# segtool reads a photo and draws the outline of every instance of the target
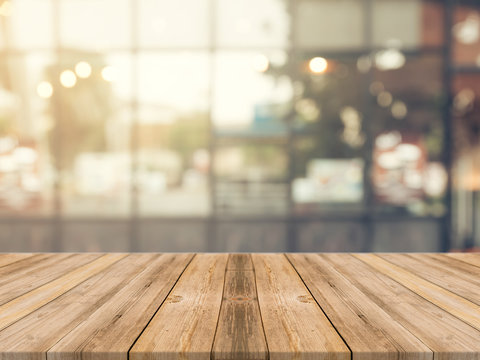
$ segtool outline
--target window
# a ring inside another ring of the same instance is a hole
[[[474,116],[462,110],[470,109],[477,90],[456,70],[477,72],[480,29],[478,6],[464,0],[458,5],[440,0],[54,0],[0,0],[0,222],[37,220],[42,226],[31,226],[31,240],[55,250],[237,250],[261,250],[372,249],[374,235],[396,231],[391,221],[419,222],[419,229],[435,228],[432,234],[441,234],[449,212],[448,155],[451,148],[447,111],[449,82],[454,79],[454,121]],[[94,240],[77,247],[74,234],[83,232]],[[247,232],[241,236],[227,236],[231,229]],[[435,241],[431,239],[420,249],[431,249]],[[445,12],[445,5],[454,5],[454,13]],[[453,29],[445,29],[452,15]],[[444,36],[452,30],[452,44]],[[451,49],[454,58],[445,57]]]

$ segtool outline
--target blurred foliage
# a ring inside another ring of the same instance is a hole
[[[364,122],[362,117],[364,102],[361,92],[365,85],[365,80],[356,69],[356,63],[350,60],[336,60],[328,59],[328,70],[323,74],[312,74],[308,68],[309,57],[305,56],[297,59],[291,59],[285,64],[281,66],[272,65],[266,73],[274,77],[286,76],[290,77],[294,90],[294,97],[291,103],[291,110],[285,120],[289,123],[297,139],[294,145],[295,154],[293,164],[294,176],[299,177],[304,177],[308,161],[315,158],[348,158],[364,156]],[[359,141],[355,144],[346,142],[341,136],[345,130],[345,125],[341,118],[341,111],[348,107],[355,109],[360,116],[360,126],[358,134]]]
[[[50,104],[55,121],[48,135],[49,139],[50,151],[53,155],[58,169],[70,169],[74,164],[76,156],[83,152],[101,152],[106,151],[106,131],[105,126],[114,110],[114,100],[110,83],[104,80],[101,75],[102,68],[106,65],[101,56],[96,54],[88,54],[72,51],[62,55],[62,61],[46,69],[46,78],[52,83],[54,91]],[[68,69],[73,70],[78,61],[88,61],[92,67],[92,73],[87,79],[77,78],[77,83],[71,88],[66,88],[61,85],[59,79],[61,72]]]
[[[167,139],[167,147],[177,153],[181,156],[183,168],[185,169],[192,165],[192,156],[195,151],[199,149],[207,149],[209,145],[209,119],[207,113],[195,113],[190,115],[183,115],[177,118],[175,122],[171,125]]]

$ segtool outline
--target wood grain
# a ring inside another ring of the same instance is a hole
[[[208,360],[276,359],[428,360],[480,360],[480,272],[479,255],[470,254],[138,254],[0,254],[0,360],[87,360],[200,359]]]
[[[480,306],[456,294],[426,280],[419,276],[387,261],[380,257],[374,254],[355,254],[354,256],[358,258],[380,272],[388,276],[417,294],[441,308],[445,310],[479,330],[480,330]]]
[[[164,360],[177,359],[202,359],[209,360],[220,310],[226,266],[228,255],[224,254],[199,254],[194,258],[178,281],[171,293],[139,338],[131,350],[129,356],[130,360],[160,359]]]
[[[343,275],[394,319],[419,339],[434,352],[434,359],[449,360],[471,360],[480,358],[480,332],[446,311],[436,306],[419,295],[382,273],[377,271],[366,263],[348,254],[328,254],[327,260]]]
[[[32,256],[34,255],[31,253],[14,253],[8,254],[10,253],[2,253],[4,254],[0,254],[0,267],[25,259]]]
[[[452,258],[450,259],[455,259],[464,262],[468,263],[475,266],[480,267],[480,253],[448,253],[450,254],[445,254],[443,255]]]
[[[88,322],[90,317],[107,302],[111,299],[136,277],[150,263],[155,259],[156,254],[133,254],[124,257],[89,278],[74,288],[34,311],[11,325],[0,332],[0,359],[17,360],[45,360],[47,351],[78,326],[84,322]]]
[[[229,256],[225,278],[223,297],[212,354],[212,360],[241,360],[245,359],[260,360],[268,358],[268,353],[256,292],[255,276],[250,255],[246,254],[233,254]]]
[[[89,263],[69,272],[54,280],[22,295],[0,306],[0,330],[5,328],[25,316],[46,304],[76,286],[90,277],[100,272],[117,261],[126,256],[125,254],[107,254]]]
[[[252,257],[255,271],[259,304],[262,316],[269,353],[271,360],[284,359],[351,359],[351,354],[348,348],[314,300],[296,272],[283,254],[253,254]]]
[[[0,304],[3,304],[38,287],[43,285],[57,278],[74,269],[84,265],[100,257],[102,255],[90,253],[91,254],[56,254],[44,255],[39,259],[36,257],[31,257],[0,269]],[[20,276],[23,281],[16,281]]]
[[[424,279],[464,298],[480,306],[480,267],[473,266],[463,262],[451,259],[441,254],[381,254],[379,256],[388,261],[407,270]]]
[[[165,254],[152,258],[138,274],[101,306],[85,321],[78,326],[49,350],[47,360],[67,360],[80,359],[101,360],[105,359],[114,360],[127,359],[129,349],[154,315],[193,256],[192,254]]]
[[[348,345],[352,352],[354,360],[372,360],[395,359],[399,357],[403,359],[433,359],[433,353],[429,348],[397,322],[378,305],[356,287],[321,256],[314,254],[288,254],[289,259],[300,275],[316,300]]]

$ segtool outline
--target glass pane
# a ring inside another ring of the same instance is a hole
[[[445,44],[445,6],[442,1],[432,0],[423,0],[422,2],[421,30],[421,44],[426,47],[441,46]]]
[[[130,4],[130,0],[62,0],[60,3],[60,24],[61,28],[60,33],[62,46],[71,48],[75,48],[99,50],[126,47],[130,45],[132,36],[130,16],[131,12]]]
[[[294,86],[294,94],[290,112],[293,116],[293,128],[296,133],[312,135],[313,132],[318,137],[317,142],[324,157],[341,157],[352,156],[358,153],[365,141],[364,124],[364,89],[366,82],[366,76],[357,70],[357,62],[353,60],[335,59],[304,55],[294,63],[295,72],[284,71],[285,75],[289,76]]]
[[[415,47],[421,45],[422,27],[422,3],[418,0],[376,0],[373,4],[373,43],[378,46]]]
[[[480,9],[476,6],[457,5],[455,8],[454,17],[454,25],[452,29],[453,43],[453,54],[454,62],[459,65],[473,65],[480,66]]]
[[[281,50],[267,53],[245,52],[220,52],[216,54],[215,63],[213,107],[213,120],[216,132],[222,135],[267,136],[281,136],[286,134],[286,118],[293,92],[292,83],[287,76],[277,77],[268,73],[278,67],[283,67],[287,60],[287,55]]]
[[[139,100],[140,112],[138,120],[139,124],[139,167],[137,177],[140,194],[140,212],[145,216],[161,214],[185,216],[192,215],[204,215],[209,212],[208,181],[208,172],[210,159],[208,149],[209,124],[208,120],[209,56],[205,53],[171,53],[167,54],[141,54],[138,63],[139,85]]]
[[[130,160],[129,147],[131,114],[129,92],[131,88],[131,63],[129,55],[117,54],[98,54],[75,52],[64,52],[62,56],[62,62],[51,68],[49,72],[54,88],[51,104],[51,109],[56,121],[50,132],[52,146],[58,146],[59,150],[56,159],[62,171],[62,192],[64,213],[69,216],[81,215],[86,216],[126,216],[130,209]]]
[[[304,213],[317,211],[334,210],[348,211],[361,209],[363,200],[363,151],[366,138],[363,91],[366,81],[365,76],[357,70],[357,61],[326,58],[305,55],[295,63],[295,72],[291,74],[296,89],[291,111],[293,129],[298,136],[294,144],[294,180],[292,184],[292,195],[295,205],[295,212]]]
[[[301,47],[306,48],[333,49],[357,48],[363,45],[365,37],[364,32],[363,2],[356,0],[301,0],[294,2],[298,5],[296,24],[297,24],[296,35],[296,44]]]
[[[174,1],[160,0],[143,0],[138,1],[139,7],[139,17],[140,46],[168,46],[172,47],[181,46],[207,46],[209,42],[209,4],[207,0],[178,0]]]
[[[375,70],[373,82],[370,86],[370,94],[373,107],[373,115],[375,120],[372,124],[372,130],[375,135],[374,142],[372,177],[375,197],[380,211],[391,211],[408,212],[414,215],[442,216],[445,212],[444,195],[446,189],[447,177],[445,168],[441,162],[444,150],[442,114],[444,110],[442,79],[442,59],[436,56],[428,55],[407,59],[404,65],[394,70]]]
[[[215,195],[218,214],[223,215],[229,214],[248,215],[257,214],[274,215],[283,214],[287,211],[288,187],[286,182],[288,165],[288,160],[284,144],[241,143],[233,145],[222,145],[218,147],[215,156],[215,174],[216,178]]]
[[[1,96],[0,111],[0,212],[12,215],[44,215],[51,214],[53,207],[52,192],[53,182],[56,175],[52,153],[52,149],[48,140],[48,133],[53,121],[49,108],[52,86],[50,82],[44,82],[47,78],[47,70],[54,60],[52,55],[31,54],[25,57],[3,57],[1,62],[0,87]]]
[[[452,211],[453,215],[454,232],[457,248],[472,248],[480,244],[480,212],[476,209],[480,209],[480,147],[479,143],[480,137],[480,126],[479,122],[480,110],[480,74],[463,73],[456,74],[453,83],[453,114],[454,136],[454,164],[452,169],[454,202]]]
[[[4,34],[5,38],[5,43],[13,47],[24,49],[39,48],[51,48],[53,45],[53,8],[51,0],[5,0],[0,7],[0,13],[5,16],[0,16],[0,24],[3,22],[7,31]]]
[[[300,174],[297,174],[292,184],[292,194],[295,205],[295,211],[299,213],[305,213],[326,210],[332,211],[339,210],[343,212],[358,210],[362,209],[362,204],[364,192],[363,173],[365,164],[363,158],[344,159],[340,159],[316,157],[313,154],[305,156],[305,147],[301,145],[299,146],[303,151],[301,160],[304,165]]]
[[[287,0],[217,0],[217,26],[216,37],[218,46],[255,46],[282,47],[287,45],[289,41],[290,23]]]

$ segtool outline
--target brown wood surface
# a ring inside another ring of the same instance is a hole
[[[289,254],[288,257],[297,270],[318,303],[335,326],[337,331],[341,334],[358,360],[396,359],[399,353],[402,359],[433,359],[433,353],[428,347],[396,321],[366,294],[362,292],[324,258],[316,254]]]
[[[214,338],[222,300],[226,266],[228,255],[200,254],[195,257],[175,286],[166,301],[152,319],[130,352],[130,360],[157,359],[167,360],[174,359],[202,359],[209,360]]]
[[[13,253],[11,254],[5,253],[1,254],[0,255],[0,267],[25,259],[29,257],[33,256],[33,254],[27,253]]]
[[[322,311],[314,300],[298,275],[283,254],[268,254],[264,255],[253,254],[253,261],[256,275],[258,298],[271,360],[282,359],[350,359],[350,351]]]
[[[424,279],[417,274],[409,271],[397,265],[393,264],[374,254],[357,254],[356,256],[379,272],[383,273],[407,288],[434,304],[467,323],[479,330],[480,330],[480,306],[468,300],[461,296],[431,282]]]
[[[57,360],[230,359],[279,359],[428,360],[480,360],[480,254],[0,254],[0,360]]]
[[[27,292],[45,284],[63,275],[71,270],[79,267],[99,258],[100,254],[87,253],[83,254],[56,254],[33,256],[6,266],[0,268],[0,304],[3,304]],[[22,281],[15,281],[18,277],[22,277]]]
[[[139,269],[138,274],[133,278],[119,291],[110,298],[83,322],[51,348],[48,353],[48,359],[57,360],[81,358],[86,359],[105,359],[108,353],[108,359],[128,359],[128,352],[131,346],[146,326],[152,317],[161,305],[173,286],[192,258],[192,254],[165,254],[158,256],[152,256],[143,268]],[[116,351],[109,353],[112,348]]]
[[[225,278],[223,297],[212,354],[213,360],[223,360],[252,359],[259,360],[268,358],[268,352],[257,298],[255,276],[250,254],[234,254],[229,256]]]

